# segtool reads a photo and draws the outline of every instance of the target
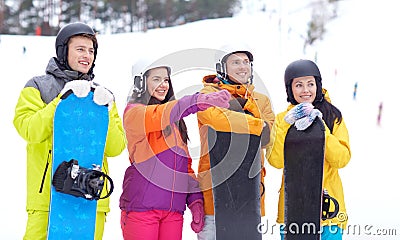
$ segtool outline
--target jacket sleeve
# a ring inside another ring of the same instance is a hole
[[[192,160],[189,156],[188,161],[188,170],[189,192],[186,200],[186,204],[189,206],[190,204],[196,200],[201,199],[203,200],[203,195],[200,189],[199,183],[193,169],[192,168]]]
[[[161,131],[173,123],[185,117],[190,114],[195,113],[199,110],[197,106],[197,94],[196,94],[183,97],[179,100],[175,100],[162,104],[151,105],[135,104],[128,104],[125,111],[124,118],[124,128],[135,135],[144,135],[148,133],[153,132]]]
[[[199,109],[197,105],[197,100],[199,93],[195,93],[197,94],[189,95],[185,96],[178,100],[177,100],[176,104],[172,107],[170,114],[170,124],[179,120],[191,114],[198,113]]]
[[[286,112],[277,115],[271,132],[271,139],[275,139],[273,140],[275,141],[271,142],[272,146],[270,150],[271,151],[267,151],[266,156],[270,165],[276,168],[280,169],[284,167],[284,143],[287,132],[290,127],[290,124],[286,123],[283,118]]]
[[[121,119],[118,113],[117,108],[115,102],[114,102],[111,110],[109,113],[109,121],[108,130],[105,149],[105,155],[108,157],[112,157],[117,156],[124,150],[126,146],[126,142],[125,133],[123,128]]]
[[[271,133],[272,129],[275,119],[275,114],[272,109],[272,106],[270,100],[267,96],[263,96],[259,98],[261,99],[260,104],[261,119],[266,123],[266,126],[263,128],[262,137],[262,144],[267,144],[262,146],[262,148],[270,148],[271,145],[274,140],[271,136],[272,136]],[[264,141],[263,139],[265,139],[268,141]]]
[[[198,112],[197,117],[199,122],[204,125],[209,125],[217,131],[226,132],[243,133],[252,134],[260,136],[263,128],[264,122],[262,119],[254,117],[248,114],[245,114],[231,110],[215,107],[211,107],[206,110]],[[202,88],[202,93],[208,93],[218,91],[217,89],[209,88]],[[242,124],[246,122],[248,124]]]
[[[334,168],[342,168],[346,166],[350,160],[351,156],[351,152],[350,148],[348,131],[344,121],[343,118],[340,123],[335,123],[332,134],[327,126],[325,135],[326,139],[325,152],[325,161]]]
[[[57,97],[48,104],[44,103],[40,96],[40,92],[36,88],[30,87],[25,87],[21,92],[15,108],[15,113],[13,121],[15,127],[20,136],[28,142],[35,143],[39,143],[44,141],[52,136],[53,128],[53,120],[55,109],[61,98]]]
[[[263,126],[263,122],[261,119],[253,117],[249,115],[225,109],[215,107],[211,107],[206,110],[198,113],[197,117],[200,123],[204,125],[209,125],[217,131],[226,132],[243,133],[252,134],[260,136],[262,131]],[[246,124],[242,124],[245,122]]]
[[[261,108],[261,117],[268,125],[270,130],[271,130],[275,120],[275,113],[273,112],[271,103],[269,98],[265,97],[265,101],[264,100],[263,103],[265,102]]]

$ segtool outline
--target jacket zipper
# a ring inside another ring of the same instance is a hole
[[[110,193],[109,192],[108,189],[109,191],[108,186],[108,180],[105,179],[104,187],[101,192],[100,193],[100,198],[101,196],[101,195],[104,190],[105,187],[106,194]],[[105,169],[103,169],[103,164],[102,164],[101,168],[102,172],[104,170],[104,173],[109,176],[109,173],[105,171]]]
[[[173,209],[174,193],[176,178],[176,172],[177,164],[176,153],[174,153],[174,170],[172,187],[171,192],[171,199],[169,212],[170,211]],[[174,136],[175,144],[176,148],[178,145],[177,137],[176,134],[175,127],[172,123],[171,125],[172,131]]]
[[[176,152],[174,155],[174,168],[173,183],[171,191],[172,192],[171,197],[170,210],[168,211],[171,211],[173,207],[174,196],[174,192],[176,179],[176,167],[177,169],[176,164],[177,166]]]
[[[43,189],[44,183],[46,176],[48,168],[50,162],[49,161],[51,153],[51,151],[50,149],[47,157],[47,160],[44,172],[43,174],[40,188],[39,193],[42,193]]]

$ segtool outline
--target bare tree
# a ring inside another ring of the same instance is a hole
[[[4,31],[4,19],[5,9],[5,5],[4,0],[0,0],[0,33],[3,33]]]

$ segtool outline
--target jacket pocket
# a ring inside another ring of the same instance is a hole
[[[45,164],[45,169],[44,169],[41,183],[39,191],[39,193],[42,193],[44,184],[46,177],[50,161],[51,155],[51,150],[49,150],[47,157],[46,166]]]
[[[125,210],[130,211],[134,208],[142,208],[143,198],[146,191],[148,183],[145,178],[144,179],[134,166],[127,167],[124,178],[122,193],[120,197],[120,205],[121,209]]]

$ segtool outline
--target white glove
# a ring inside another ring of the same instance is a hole
[[[298,120],[306,116],[310,115],[311,112],[314,108],[313,104],[308,102],[304,102],[296,105],[290,110],[287,112],[284,118],[284,120],[288,123],[292,125],[294,123]]]
[[[89,93],[91,89],[91,81],[83,80],[74,80],[66,83],[63,89],[61,90],[60,95],[62,96],[67,92],[70,90],[74,93],[77,97],[82,98],[86,97]]]
[[[316,117],[319,117],[322,121],[322,113],[317,109],[312,109],[309,115],[306,116],[295,121],[295,126],[297,130],[301,130],[301,131],[306,129],[312,124]]]
[[[114,98],[113,94],[107,89],[105,87],[101,86],[96,86],[94,91],[93,100],[96,104],[101,105],[101,106],[106,105],[108,106],[108,110],[111,110],[113,104]]]

